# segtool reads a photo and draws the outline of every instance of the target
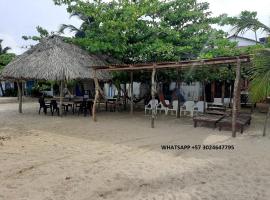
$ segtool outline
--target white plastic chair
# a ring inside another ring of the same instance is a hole
[[[194,105],[195,105],[194,101],[187,101],[182,105],[184,106],[180,107],[180,117],[183,111],[184,116],[185,115],[187,115],[185,114],[190,113],[190,116],[193,117]]]
[[[156,113],[158,103],[158,100],[154,99],[156,100],[150,100],[148,104],[146,105],[145,106],[145,116],[147,113],[147,111],[150,111],[151,114],[153,107],[154,109],[155,115]]]
[[[207,102],[202,101],[198,101],[195,105],[193,109],[193,114],[203,113],[204,111],[204,106],[205,104],[205,109],[207,109]]]
[[[177,117],[178,109],[178,100],[174,100],[172,103],[172,108],[167,108],[167,114],[168,114],[169,110],[171,114],[175,112],[175,113]]]
[[[168,108],[169,107],[165,107],[161,101],[157,106],[157,113],[160,113],[158,112],[162,113],[163,110],[167,116]],[[169,100],[165,100],[165,104],[168,105],[169,105]]]

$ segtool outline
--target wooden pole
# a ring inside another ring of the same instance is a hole
[[[179,75],[180,77],[179,70],[178,68],[177,71],[177,90],[179,91],[176,93],[180,95],[177,95],[178,99],[177,115],[177,118],[180,118],[180,107],[181,103],[180,90],[180,79]]]
[[[18,109],[19,113],[22,113],[22,83],[19,81],[17,81],[18,91],[19,104],[19,108]]]
[[[203,111],[205,114],[206,110],[206,94],[205,87],[206,85],[204,80],[202,84],[204,85],[202,85],[203,89],[202,87],[203,92],[203,96],[204,106]]]
[[[61,80],[60,83],[60,102],[59,109],[60,115],[62,118],[63,112],[62,106],[63,104],[63,80]]]
[[[133,71],[131,71],[130,74],[130,81],[131,93],[130,108],[130,114],[134,115],[133,114],[134,109],[133,94]]]
[[[99,95],[99,85],[98,80],[96,76],[96,70],[95,72],[94,82],[95,84],[95,96],[93,105],[92,110],[93,121],[95,122],[97,121],[96,114],[96,106]]]
[[[230,81],[230,101],[229,106],[231,109],[232,101],[232,81]]]
[[[225,90],[225,81],[223,81],[222,84],[222,101],[221,99],[222,104],[224,104]]]
[[[215,82],[212,82],[211,85],[211,100],[214,101],[215,95]]]
[[[266,136],[267,122],[270,115],[270,105],[269,103],[268,110],[267,114],[265,118],[263,133],[263,136]]]
[[[154,64],[152,74],[152,79],[151,84],[152,82],[151,88],[151,92],[152,100],[153,104],[155,100],[155,96],[156,84],[155,79],[156,69]],[[151,127],[154,128],[154,122],[156,113],[156,109],[154,103],[152,106],[151,124]]]
[[[240,84],[241,68],[241,63],[239,59],[238,57],[238,59],[236,71],[236,78],[234,84],[234,90],[233,101],[232,118],[232,137],[236,137],[236,122],[238,111],[238,101],[240,94],[239,90]]]
[[[237,110],[240,111],[241,109],[241,90],[242,80],[240,76],[238,91],[239,96],[237,100],[238,100],[237,105]]]

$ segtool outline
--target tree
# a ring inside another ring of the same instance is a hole
[[[7,47],[3,48],[2,45],[3,40],[1,38],[0,40],[0,72],[2,71],[3,67],[7,65],[15,56],[15,54],[9,53],[7,52],[12,49],[9,47]],[[1,83],[0,81],[0,88],[3,95],[4,95],[4,91]]]
[[[257,16],[257,12],[243,11],[242,11],[239,16],[240,17],[229,17],[226,19],[224,21],[225,24],[229,24],[233,26],[232,32],[233,31],[235,35],[238,35],[239,33],[244,34],[245,32],[250,30],[254,32],[255,36],[255,40],[258,41],[257,35],[257,31],[260,29],[263,31],[267,32],[265,33],[270,33],[270,27],[268,26],[267,26],[258,20]]]
[[[209,7],[208,3],[199,3],[195,0],[176,0],[170,1],[148,0],[141,0],[133,1],[127,0],[106,2],[108,1],[95,0],[90,2],[79,0],[53,0],[57,5],[65,3],[68,7],[67,11],[73,15],[78,16],[83,21],[82,26],[78,28],[70,25],[62,25],[61,32],[67,28],[76,33],[81,32],[84,37],[75,37],[71,41],[83,47],[92,53],[96,53],[109,54],[123,62],[127,63],[150,62],[180,60],[194,58],[198,57],[205,44],[208,42],[210,37],[215,30],[211,28],[211,24],[217,23],[217,19],[210,17]]]
[[[255,102],[263,101],[269,97],[270,95],[270,49],[261,49],[254,55],[253,64],[253,68],[252,70],[253,72],[250,91],[252,96],[252,100]],[[265,121],[264,125],[263,136],[267,135],[266,134],[266,128],[268,119],[270,115],[270,105],[268,111]]]
[[[50,32],[44,28],[40,26],[38,26],[37,25],[36,30],[38,33],[38,35],[30,36],[23,35],[22,38],[22,39],[27,41],[29,40],[33,41],[38,42],[42,39],[56,34],[56,33],[52,31],[53,32]],[[34,45],[25,45],[27,46],[23,46],[22,48],[26,48],[27,49],[32,47]]]
[[[236,48],[236,44],[229,41],[223,31],[214,29],[211,25],[219,22],[220,18],[213,18],[208,10],[209,4],[204,2],[199,3],[195,0],[174,0],[170,1],[150,0],[138,0],[134,1],[126,0],[118,0],[109,2],[100,0],[89,1],[79,0],[53,0],[57,5],[64,4],[68,6],[67,11],[73,16],[78,16],[83,22],[80,28],[75,27],[71,25],[62,25],[60,32],[69,29],[75,33],[75,37],[70,40],[92,53],[103,54],[107,54],[117,59],[121,62],[129,64],[133,63],[152,62],[177,61],[191,59],[221,56],[239,55],[239,51]],[[141,73],[134,73],[134,81],[145,81],[145,77],[150,80],[150,75],[146,77]],[[121,82],[128,80],[129,75],[125,73],[115,73],[113,77],[121,78]],[[176,71],[168,72],[167,70],[163,75],[176,78]]]
[[[22,36],[22,39],[27,40],[39,41],[43,38],[48,37],[50,35],[54,34],[54,32],[49,33],[46,29],[41,27],[42,26],[37,26],[36,29],[39,34],[39,36]]]

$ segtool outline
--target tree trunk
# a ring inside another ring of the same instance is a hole
[[[236,137],[236,123],[238,111],[238,100],[240,95],[239,92],[240,83],[241,67],[241,63],[239,59],[238,58],[236,72],[236,77],[234,85],[234,89],[233,102],[232,119],[232,137]]]
[[[255,34],[255,39],[257,45],[258,42],[257,33],[256,29],[254,32]]]
[[[133,110],[134,110],[133,106],[134,108],[133,95],[133,72],[131,72],[130,75],[130,81],[131,93],[130,108],[130,114],[134,115],[133,114]]]
[[[268,111],[266,116],[265,119],[263,132],[263,136],[266,136],[266,132],[268,119],[270,115],[270,105],[269,103]]]
[[[154,66],[152,73],[152,79],[151,92],[152,100],[154,103],[155,97],[155,92],[156,88],[155,77],[156,69]],[[152,105],[152,109],[151,122],[151,127],[154,128],[154,122],[156,113],[156,109],[154,105]]]

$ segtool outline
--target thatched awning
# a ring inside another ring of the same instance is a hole
[[[52,36],[42,39],[39,43],[21,55],[17,57],[3,69],[1,76],[6,79],[27,80],[59,80],[68,79],[66,80],[75,79],[92,79],[94,76],[94,71],[91,66],[104,65],[109,64],[104,58],[96,55],[90,55],[88,52],[73,44],[70,44],[64,41],[62,37],[58,36]],[[97,78],[101,80],[107,80],[111,78],[110,74],[106,72],[97,71],[96,74]]]

